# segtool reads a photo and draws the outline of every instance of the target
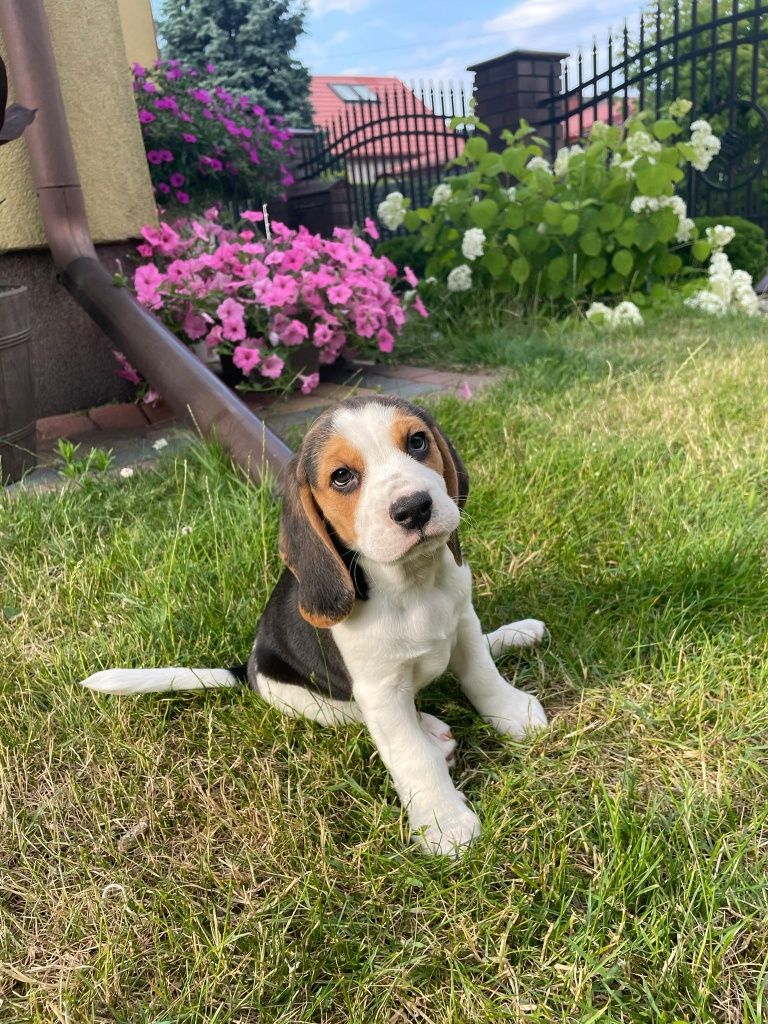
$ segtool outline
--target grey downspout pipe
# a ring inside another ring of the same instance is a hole
[[[5,41],[17,101],[38,112],[25,134],[43,222],[55,266],[65,287],[156,390],[162,393],[177,413],[192,421],[202,434],[220,441],[235,462],[258,481],[266,467],[277,482],[293,452],[178,339],[135,300],[128,289],[114,285],[112,277],[98,261],[86,217],[84,200],[71,142],[43,0],[0,0],[0,29]]]

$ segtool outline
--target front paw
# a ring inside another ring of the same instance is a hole
[[[502,626],[491,633],[486,634],[492,657],[497,658],[510,649],[534,646],[542,641],[546,635],[547,630],[543,621],[535,619],[525,619]]]
[[[493,706],[485,708],[481,712],[484,719],[490,723],[501,735],[508,735],[517,740],[522,740],[531,732],[545,728],[548,723],[544,709],[536,697],[510,686],[509,693],[495,701]]]
[[[411,831],[424,851],[433,855],[443,855],[455,858],[460,857],[468,846],[480,833],[480,824],[478,816],[458,797],[455,802],[421,811],[417,811],[412,808],[409,816]]]

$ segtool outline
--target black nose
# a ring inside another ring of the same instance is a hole
[[[407,530],[414,530],[423,528],[428,522],[431,516],[433,502],[429,494],[425,491],[420,491],[399,499],[390,506],[389,514],[393,520]]]

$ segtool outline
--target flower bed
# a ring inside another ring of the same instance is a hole
[[[299,384],[306,394],[318,385],[318,372],[297,372],[295,352],[304,352],[307,366],[315,354],[321,364],[330,364],[343,354],[391,352],[407,318],[408,303],[423,317],[428,313],[414,290],[402,299],[395,291],[399,275],[392,261],[374,255],[368,242],[351,230],[337,229],[332,239],[325,239],[302,228],[294,232],[278,222],[257,236],[256,227],[263,219],[261,212],[246,211],[242,229],[230,230],[218,223],[218,211],[212,207],[203,218],[144,228],[139,253],[147,261],[136,269],[133,282],[137,298],[190,346],[200,343],[233,361],[253,389],[287,389]],[[415,289],[419,281],[407,267],[404,282]],[[369,223],[368,229],[375,238],[375,228]]]
[[[235,97],[220,86],[215,86],[196,70],[183,68],[177,60],[159,61],[149,70],[134,64],[134,89],[155,194],[160,206],[203,208],[213,201],[244,199],[255,200],[260,204],[279,195],[294,180],[286,162],[294,153],[291,143],[291,134],[282,117],[270,115],[246,96]]]

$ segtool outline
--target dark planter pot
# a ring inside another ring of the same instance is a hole
[[[320,368],[318,349],[310,345],[293,348],[287,363],[289,370],[293,375],[302,374],[307,375],[319,372]],[[246,379],[238,367],[234,366],[232,354],[220,354],[221,379],[228,386],[234,389],[240,384],[244,383]]]
[[[29,300],[26,287],[0,287],[0,484],[13,483],[36,464],[35,428],[36,424],[30,345]]]

